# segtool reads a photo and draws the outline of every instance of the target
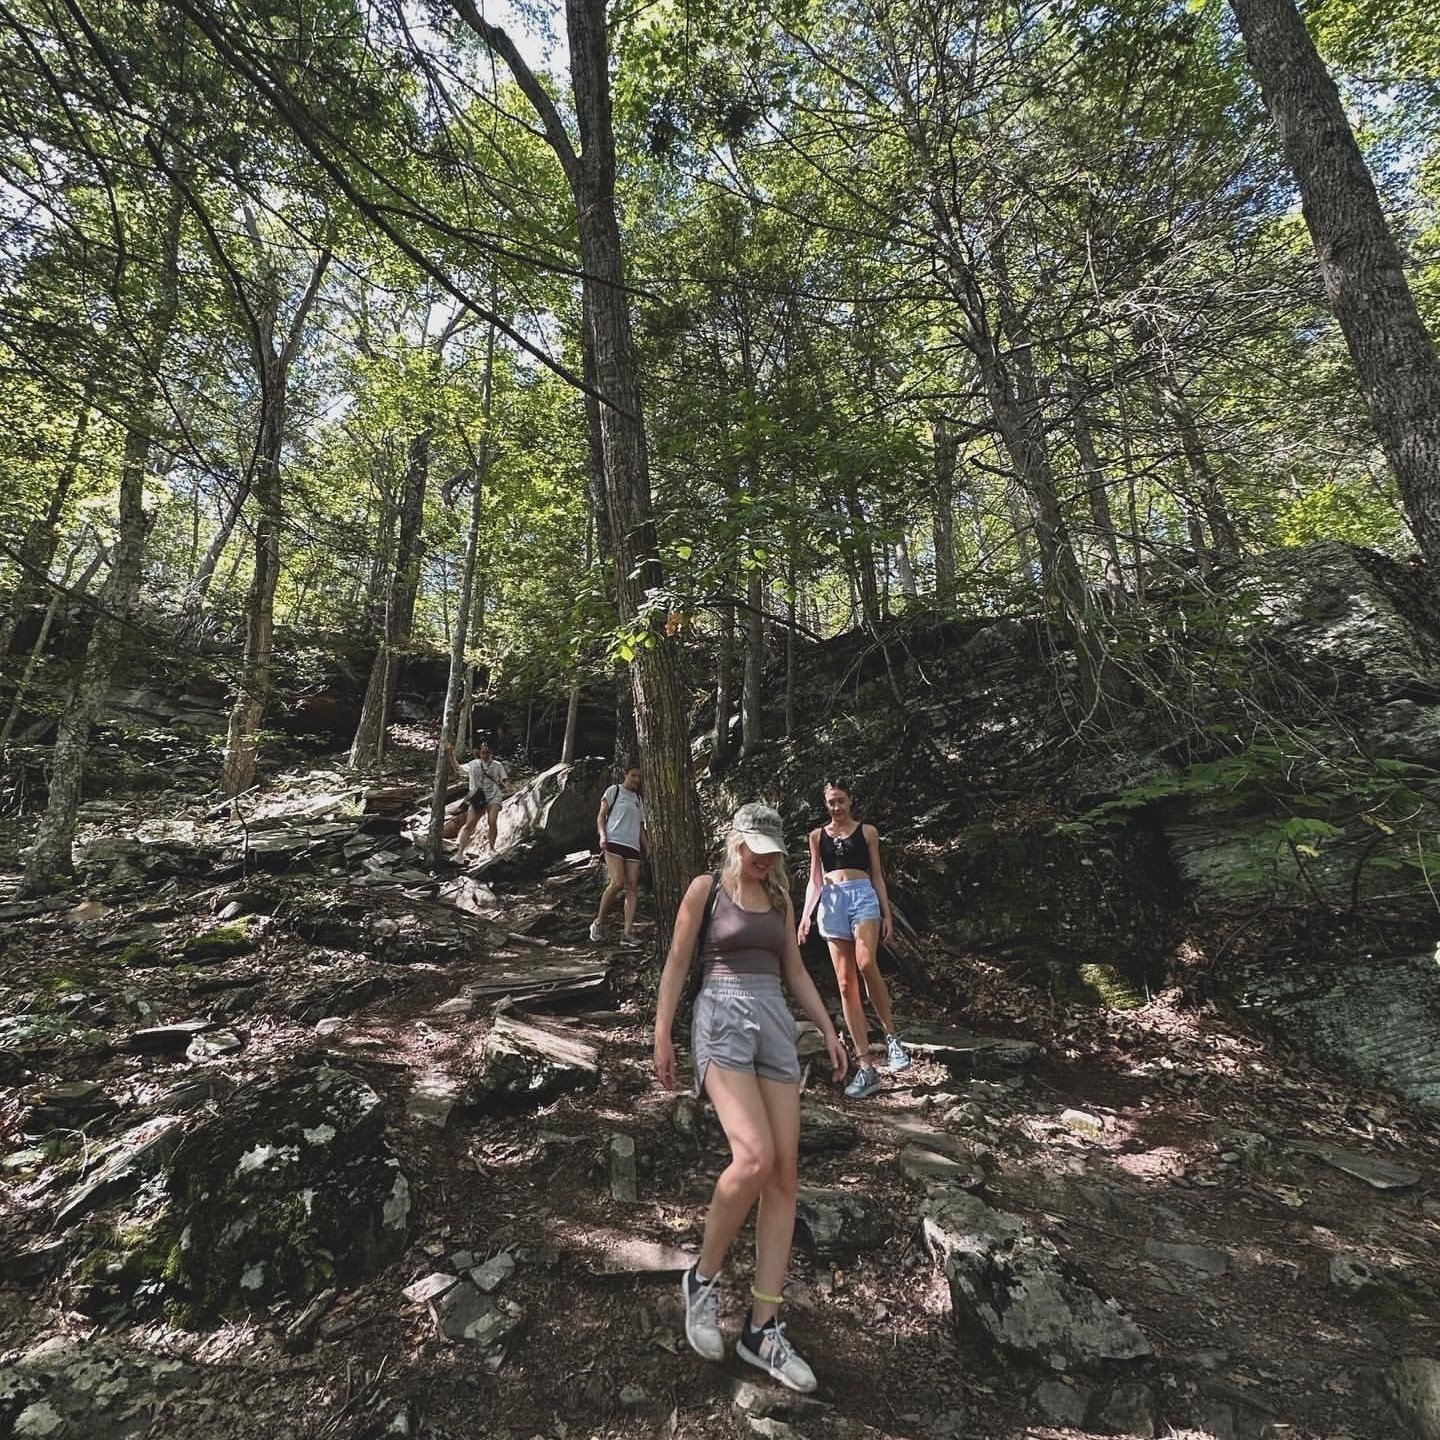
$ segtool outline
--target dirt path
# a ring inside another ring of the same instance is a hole
[[[492,1010],[462,1001],[498,962],[597,956],[584,934],[596,876],[575,870],[499,891],[504,924],[546,931],[482,957],[389,969],[394,991],[323,1027],[267,1003],[320,971],[341,984],[351,971],[338,959],[275,937],[263,954],[205,967],[203,981],[262,983],[239,1065],[343,1064],[383,1094],[390,1138],[418,1194],[416,1241],[403,1261],[329,1307],[306,1349],[288,1350],[280,1337],[289,1314],[192,1336],[153,1322],[110,1327],[111,1340],[195,1363],[201,1383],[152,1406],[145,1435],[219,1440],[320,1440],[406,1434],[436,1437],[786,1436],[990,1437],[1186,1432],[1296,1440],[1364,1440],[1401,1433],[1382,1378],[1397,1353],[1436,1354],[1437,1126],[1383,1097],[1336,1084],[1211,1015],[1180,1009],[1169,996],[1128,1014],[1045,1011],[979,958],[931,954],[929,972],[950,974],[959,1002],[949,1008],[896,974],[897,1010],[910,1022],[1039,1041],[1039,1063],[974,1076],[926,1058],[866,1102],[847,1102],[823,1080],[807,1096],[842,1117],[808,1134],[801,1184],[845,1191],[863,1206],[862,1247],[825,1255],[802,1233],[788,1294],[790,1335],[821,1377],[816,1399],[802,1402],[687,1351],[668,1250],[695,1247],[710,1185],[726,1159],[718,1128],[684,1099],[657,1091],[649,1071],[649,957],[604,948],[613,972],[608,1000],[532,1012],[599,1050],[598,1085],[532,1112],[435,1122],[416,1113],[415,1093],[455,1094],[478,1072]],[[1048,1238],[1085,1281],[1117,1299],[1152,1343],[1155,1357],[1106,1372],[1063,1376],[956,1335],[948,1286],[919,1236],[924,1184],[902,1175],[899,1152],[916,1125],[944,1131],[983,1172],[983,1199]],[[45,931],[23,962],[12,944],[5,1006],[55,983],[57,965],[88,1013],[125,1014],[138,983],[162,1020],[195,1006],[195,975],[118,976],[112,960],[83,953],[72,932]],[[418,1278],[506,1254],[496,1295],[524,1314],[495,1369],[440,1331],[433,1305],[401,1293]],[[132,1103],[191,1068],[184,1062],[79,1050],[57,1040],[47,1067],[24,1085],[97,1078]],[[64,1308],[59,1288],[8,1286],[0,1294],[11,1353],[46,1335],[91,1333],[94,1323]],[[1413,1168],[1419,1181],[1384,1191],[1294,1147],[1294,1141],[1370,1154]],[[634,1140],[639,1198],[617,1201],[610,1186],[613,1137]],[[40,1240],[48,1200],[6,1201],[11,1239]],[[728,1282],[726,1325],[737,1328],[750,1265],[743,1239]],[[1370,1275],[1354,1294],[1331,1276],[1338,1255],[1341,1276]],[[1086,1421],[1058,1424],[1069,1404],[1089,1405]],[[19,1089],[3,1111],[14,1126]]]

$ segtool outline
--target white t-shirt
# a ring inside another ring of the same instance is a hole
[[[644,806],[639,794],[629,790],[622,785],[616,785],[605,791],[605,798],[609,800],[610,806],[606,819],[605,827],[607,842],[627,846],[638,851],[641,847],[641,834],[644,821]]]
[[[486,805],[501,803],[504,797],[502,786],[508,779],[508,774],[502,763],[493,759],[488,763],[476,757],[464,763],[461,767],[467,775],[470,795],[483,794]]]

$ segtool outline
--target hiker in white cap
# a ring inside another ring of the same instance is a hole
[[[735,812],[719,876],[697,876],[681,901],[659,988],[654,1043],[656,1072],[662,1087],[675,1088],[678,1067],[671,1032],[690,968],[698,959],[704,972],[691,1027],[695,1092],[707,1094],[724,1129],[733,1157],[714,1185],[699,1261],[681,1278],[688,1342],[704,1359],[722,1360],[726,1346],[719,1324],[719,1283],[728,1249],[757,1201],[755,1269],[749,1309],[735,1353],[793,1390],[808,1392],[817,1386],[813,1370],[791,1347],[778,1316],[795,1227],[801,1072],[786,991],[821,1032],[835,1081],[842,1079],[847,1065],[843,1046],[800,956],[784,858],[782,818],[771,807],[751,802]]]

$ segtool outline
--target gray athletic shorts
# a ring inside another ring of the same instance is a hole
[[[752,1073],[765,1080],[798,1083],[801,1073],[795,1042],[796,1027],[778,976],[743,976],[713,975],[707,978],[696,1000],[691,1035],[694,1066],[694,1092],[697,1096],[703,1092],[706,1071],[712,1062],[724,1069]]]

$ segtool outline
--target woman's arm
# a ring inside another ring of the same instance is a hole
[[[873,861],[871,879],[881,905],[881,940],[887,943],[893,938],[893,914],[889,898],[881,854],[880,841],[876,827],[867,824],[865,828]]]
[[[808,935],[813,911],[818,901],[823,884],[823,875],[819,854],[819,843],[820,829],[816,828],[810,832],[808,839],[811,862],[802,915],[796,934],[799,943],[803,944]]]
[[[701,875],[692,880],[678,909],[670,947],[662,972],[657,999],[654,1041],[654,1061],[659,1082],[666,1090],[675,1088],[676,1060],[671,1031],[688,972],[692,963],[700,926],[713,884],[711,875]]]
[[[597,830],[602,851],[607,841],[607,821],[611,806],[608,798],[609,792],[608,788],[603,794],[597,816]]]
[[[835,1081],[843,1079],[848,1066],[844,1049],[822,1000],[803,963],[793,927],[794,916],[793,907],[787,898],[786,906],[785,949],[782,959],[782,969],[785,988],[824,1037]]]
[[[469,783],[469,776],[457,759],[452,741],[446,740],[445,745],[445,752],[452,772]]]

